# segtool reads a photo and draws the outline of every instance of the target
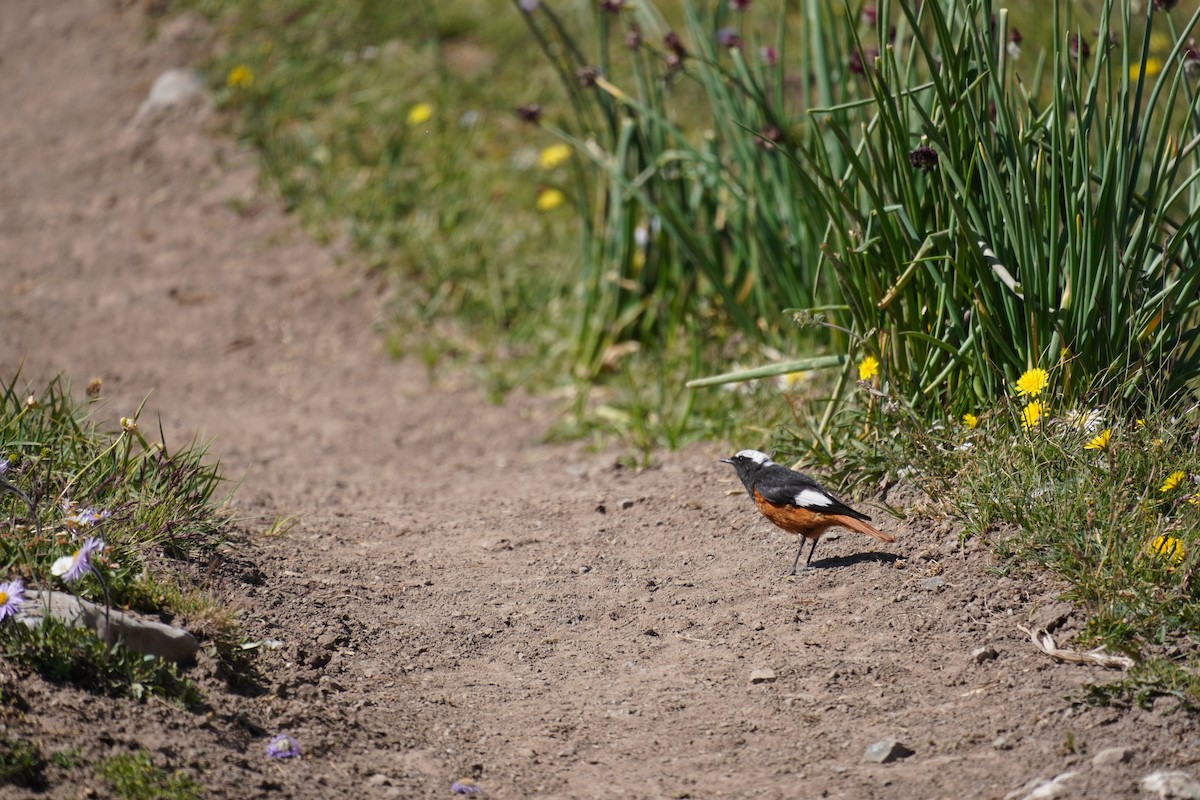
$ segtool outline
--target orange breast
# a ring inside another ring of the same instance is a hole
[[[797,507],[775,505],[766,500],[756,489],[752,495],[756,505],[766,518],[783,530],[810,538],[819,538],[827,528],[838,523],[826,515]]]

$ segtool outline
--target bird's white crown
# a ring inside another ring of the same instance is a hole
[[[774,463],[768,455],[759,451],[750,449],[746,449],[738,452],[734,458],[744,458],[754,462],[761,466],[766,466]]]

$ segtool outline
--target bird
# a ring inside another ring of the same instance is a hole
[[[866,534],[884,543],[895,542],[895,537],[869,524],[871,518],[847,505],[809,476],[775,463],[763,452],[746,449],[719,461],[733,465],[741,481],[763,515],[782,530],[805,537],[813,542],[804,568],[809,568],[818,541],[828,528],[837,526]],[[788,577],[795,576],[804,545],[802,541]]]

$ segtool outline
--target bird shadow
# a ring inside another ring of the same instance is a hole
[[[871,562],[891,564],[897,561],[900,557],[893,553],[873,551],[855,553],[847,556],[828,557],[815,560],[809,566],[813,568],[824,569],[853,566],[860,563]]]

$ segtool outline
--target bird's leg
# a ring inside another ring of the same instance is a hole
[[[797,574],[799,561],[804,549],[804,544],[802,540],[790,571],[785,577],[793,577]]]
[[[815,551],[816,546],[819,541],[819,536],[813,538],[812,543],[806,563],[805,568],[807,569],[810,567],[812,558]]]
[[[804,542],[802,540],[796,556],[791,570],[788,574],[788,577],[794,577],[797,573],[799,560],[804,548]],[[814,538],[810,550],[808,558],[806,561],[805,569],[809,569],[815,547],[819,539]]]

